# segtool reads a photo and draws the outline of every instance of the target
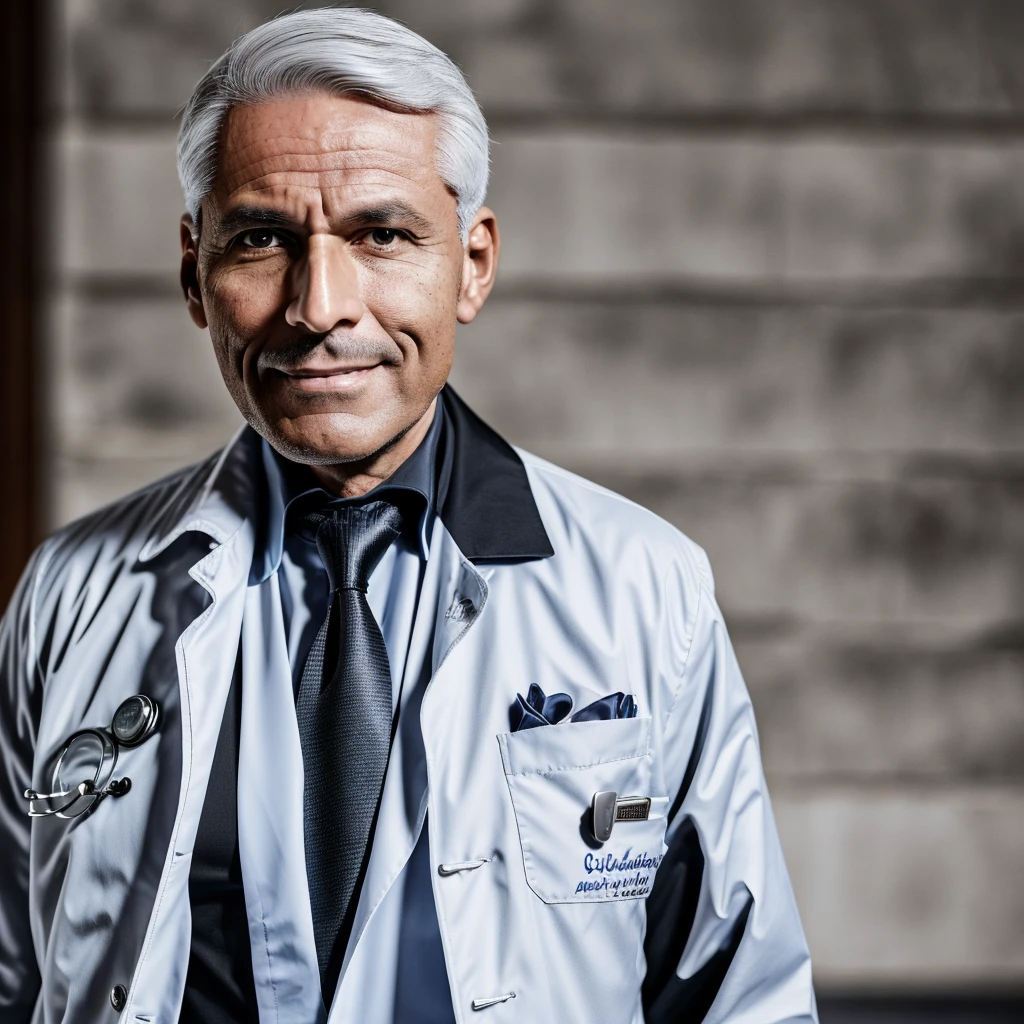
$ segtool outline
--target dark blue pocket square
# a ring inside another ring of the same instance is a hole
[[[511,731],[515,732],[544,725],[554,725],[564,720],[571,713],[573,702],[572,697],[565,693],[557,693],[547,696],[537,684],[531,684],[525,699],[520,693],[510,708]],[[571,715],[569,723],[632,718],[637,715],[637,706],[633,696],[620,691],[601,698]]]

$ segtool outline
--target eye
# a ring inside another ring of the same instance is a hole
[[[392,246],[399,236],[399,232],[395,229],[387,228],[377,228],[370,232],[370,239],[375,246],[382,248],[387,248]]]
[[[283,246],[283,241],[274,231],[267,229],[252,229],[239,236],[239,240],[245,249],[267,249]]]

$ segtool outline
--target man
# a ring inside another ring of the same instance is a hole
[[[486,206],[487,126],[461,74],[442,53],[404,27],[364,10],[328,9],[290,14],[250,32],[213,65],[185,107],[178,162],[188,211],[182,222],[182,289],[193,321],[210,332],[225,383],[249,425],[220,453],[64,529],[36,552],[4,621],[1,652],[0,1016],[5,1021],[402,1021],[647,1022],[816,1020],[809,960],[765,789],[751,707],[716,603],[706,555],[671,527],[629,502],[506,445],[447,386],[457,324],[475,318],[493,286],[500,242],[495,216]]]

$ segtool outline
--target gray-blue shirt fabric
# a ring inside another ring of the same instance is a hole
[[[429,538],[438,505],[438,479],[444,435],[444,418],[440,398],[432,424],[423,442],[390,479],[359,499],[337,499],[322,489],[309,469],[285,460],[264,441],[262,462],[266,478],[267,505],[262,542],[256,550],[250,584],[259,588],[277,588],[294,690],[297,694],[305,660],[329,606],[328,579],[315,545],[293,527],[295,508],[326,508],[381,499],[400,504],[407,517],[407,528],[386,553],[371,576],[367,597],[383,634],[391,670],[396,714],[401,704],[416,708],[421,693],[402,694],[402,679],[417,679],[415,691],[429,682],[429,659],[417,666],[408,664],[413,623],[429,551]],[[391,1005],[390,1017],[405,1024],[446,1024],[454,1018],[430,881],[426,822],[400,883],[400,912],[392,914],[394,957],[389,977],[380,975],[373,981],[378,990],[374,1008],[365,1007],[366,1019],[388,1019],[377,1015]],[[426,785],[422,743],[415,714],[396,731],[395,744],[402,746],[411,797]],[[296,955],[288,969],[309,976],[308,950],[305,955]],[[268,859],[263,866],[268,877],[280,867]],[[247,766],[240,757],[239,775],[243,785]],[[273,751],[275,737],[267,734],[262,741]],[[308,986],[320,985],[315,973],[306,980]],[[275,921],[263,919],[261,928],[275,928]],[[272,877],[263,878],[260,889],[273,885]],[[275,975],[285,967],[277,960]]]

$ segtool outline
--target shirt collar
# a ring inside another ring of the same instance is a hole
[[[421,443],[390,477],[359,498],[337,499],[320,485],[308,467],[294,462],[279,454],[266,440],[262,441],[261,454],[267,489],[262,535],[257,544],[250,581],[251,585],[260,584],[279,568],[283,554],[289,508],[301,499],[329,507],[338,507],[392,497],[405,507],[418,512],[416,527],[421,556],[425,561],[429,553],[429,539],[437,509],[443,501],[447,485],[444,468],[447,464],[444,453],[445,419],[439,398],[429,430]]]

